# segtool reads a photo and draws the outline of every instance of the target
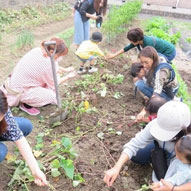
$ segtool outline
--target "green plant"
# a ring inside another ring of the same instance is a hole
[[[56,148],[50,155],[54,156],[55,158],[50,164],[51,171],[51,175],[54,177],[57,177],[61,175],[62,174],[62,170],[64,170],[66,176],[71,179],[73,180],[73,185],[76,186],[80,183],[85,181],[84,180],[80,174],[75,174],[74,169],[73,159],[77,156],[77,154],[74,149],[73,150],[72,144],[69,138],[63,137],[61,140],[61,142],[56,142],[52,144],[52,147],[56,147]]]
[[[124,78],[125,77],[121,74],[116,75],[118,76],[114,76],[113,74],[109,74],[107,73],[103,75],[102,78],[103,79],[108,83],[117,84],[119,84],[123,82]]]
[[[32,46],[34,43],[34,35],[29,31],[25,31],[25,30],[21,32],[17,38],[15,45],[17,49],[23,48],[27,46]]]
[[[177,70],[175,65],[174,64],[172,65],[174,70],[175,70],[176,76],[179,84],[178,97],[184,98],[183,99],[183,103],[184,101],[190,108],[191,110],[191,96],[188,92],[188,88],[186,84],[182,78],[181,77]]]
[[[0,33],[2,32],[6,32],[8,33],[14,31],[15,29],[20,30],[22,30],[24,25],[25,29],[31,26],[36,26],[45,23],[47,23],[58,20],[61,20],[69,14],[69,10],[70,10],[69,6],[65,3],[64,2],[60,2],[49,6],[43,7],[35,7],[29,6],[25,7],[20,10],[6,9],[0,9]]]
[[[65,42],[67,46],[68,47],[69,47],[72,41],[71,39],[73,36],[74,32],[74,28],[72,28],[74,27],[70,28],[61,33],[57,34],[56,36],[57,36],[65,41]]]
[[[107,20],[104,21],[102,27],[102,31],[107,35],[109,42],[110,42],[112,38],[113,38],[117,35],[125,31],[126,29],[125,24],[127,24],[139,13],[141,9],[142,1],[138,0],[132,0],[134,1],[129,1],[119,7],[118,6],[114,6],[110,9]]]
[[[173,44],[177,44],[181,36],[181,34],[182,33],[178,32],[174,34],[170,35],[170,28],[172,27],[171,24],[167,23],[167,21],[163,18],[159,17],[155,17],[148,21],[148,22],[146,26],[146,30],[148,35],[156,36],[157,37],[163,39],[172,43]]]
[[[191,43],[191,38],[189,37],[187,37],[186,40],[188,43]]]

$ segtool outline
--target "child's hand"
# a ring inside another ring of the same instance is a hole
[[[144,109],[137,115],[136,120],[136,121],[140,122],[141,121],[145,118],[146,112],[146,110]]]
[[[160,182],[153,182],[151,186],[152,191],[153,190],[161,187]]]

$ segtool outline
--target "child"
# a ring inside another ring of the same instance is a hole
[[[160,107],[167,102],[164,98],[161,97],[156,95],[157,96],[152,97],[149,101],[146,107],[147,108],[144,108],[141,112],[143,115],[141,119],[135,119],[138,120],[140,122],[145,122],[147,123],[151,121],[156,118],[157,118],[157,113]],[[147,117],[144,116],[148,113],[150,115]]]
[[[175,186],[177,186],[190,182],[191,178],[191,135],[187,135],[182,137],[181,137],[175,145],[175,148],[176,158],[174,162],[176,162],[176,173],[172,176],[169,178],[165,179],[166,182],[168,182],[173,185],[171,190],[175,190]],[[158,183],[153,183],[152,188],[152,189],[156,189],[162,186],[163,186],[162,182],[156,182]]]
[[[92,36],[91,40],[88,40],[81,43],[75,54],[77,55],[77,56],[82,62],[80,66],[80,68],[78,72],[79,74],[84,73],[86,72],[86,68],[85,70],[84,66],[87,61],[90,61],[90,65],[88,69],[88,72],[93,73],[93,72],[97,72],[98,69],[95,67],[94,66],[95,56],[103,56],[105,59],[104,53],[99,49],[98,44],[99,43],[102,41],[102,34],[99,32],[94,32],[92,35]]]
[[[140,79],[144,79],[145,77],[144,78],[145,74],[145,71],[143,66],[140,62],[136,62],[132,64],[131,67],[130,72],[131,76],[135,79],[133,79],[134,83]]]

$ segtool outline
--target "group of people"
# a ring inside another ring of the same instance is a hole
[[[119,174],[122,167],[126,161],[131,160],[136,163],[141,164],[146,164],[151,162],[151,155],[152,151],[155,147],[154,141],[158,142],[159,147],[163,149],[166,154],[168,169],[162,180],[158,180],[154,171],[152,190],[171,191],[191,190],[190,175],[191,153],[191,136],[187,135],[191,131],[190,126],[190,111],[187,105],[180,101],[174,101],[177,92],[179,87],[174,70],[170,64],[176,55],[176,51],[174,45],[159,38],[145,35],[141,28],[134,28],[128,31],[127,36],[130,44],[122,49],[113,54],[108,53],[106,56],[100,49],[98,45],[103,39],[101,32],[95,32],[89,37],[90,32],[89,19],[97,20],[106,14],[107,0],[78,0],[73,10],[75,27],[74,42],[77,46],[76,55],[81,62],[78,72],[80,74],[84,73],[88,70],[90,73],[99,71],[95,66],[96,56],[101,56],[107,59],[111,59],[135,47],[139,50],[138,61],[132,64],[131,69],[131,73],[135,87],[137,88],[147,104],[137,116],[136,122],[144,121],[148,123],[144,129],[140,132],[126,144],[124,145],[124,149],[119,159],[113,168],[105,172],[104,180],[107,185],[111,186]],[[53,53],[56,50],[54,57],[58,81],[60,84],[76,76],[77,74],[73,67],[65,68],[59,66],[59,63],[68,52],[68,49],[62,39],[52,37],[51,41],[55,41],[57,45],[45,45],[46,40],[41,43],[41,47],[34,48],[22,57],[15,67],[13,71],[2,85],[0,89],[0,162],[4,159],[7,152],[7,148],[1,141],[14,141],[30,168],[35,178],[35,182],[40,186],[44,186],[48,184],[45,175],[40,169],[25,138],[31,132],[33,127],[31,122],[25,118],[13,117],[9,108],[13,106],[19,106],[20,109],[31,115],[38,115],[41,111],[37,108],[51,104],[57,104],[53,77],[50,58],[48,55]],[[85,65],[88,60],[91,63],[86,71]]]

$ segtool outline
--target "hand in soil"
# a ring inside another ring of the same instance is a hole
[[[35,179],[34,182],[39,186],[47,186],[48,184],[48,182],[47,182],[45,174],[44,174],[40,169],[36,171],[33,175]]]
[[[113,183],[116,179],[119,174],[119,169],[115,167],[113,167],[113,168],[105,172],[104,181],[107,185],[108,187],[112,186]]]

